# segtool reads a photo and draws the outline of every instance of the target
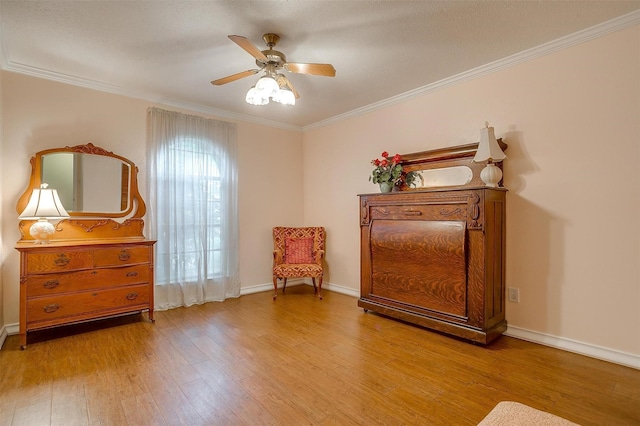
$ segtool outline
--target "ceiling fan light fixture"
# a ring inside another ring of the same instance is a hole
[[[266,75],[259,79],[255,86],[255,90],[264,98],[268,98],[272,96],[279,90],[279,86],[275,79],[270,76]]]
[[[253,86],[248,91],[245,99],[248,104],[260,106],[265,105],[269,103],[269,99],[270,98],[261,96],[261,94],[256,90],[255,86]]]
[[[263,35],[263,39],[268,46],[268,50],[261,50],[245,37],[237,35],[231,35],[227,37],[255,58],[258,69],[251,69],[211,81],[213,85],[220,86],[263,71],[265,75],[259,79],[255,86],[248,91],[245,99],[247,103],[254,105],[267,105],[270,100],[287,105],[295,105],[296,99],[300,97],[299,93],[279,70],[283,70],[294,73],[334,77],[336,72],[332,64],[288,62],[284,54],[274,49],[280,38],[277,34],[268,33]]]
[[[272,100],[279,103],[286,105],[291,105],[291,106],[295,105],[295,96],[292,91],[285,87],[286,88],[281,88],[272,96]]]

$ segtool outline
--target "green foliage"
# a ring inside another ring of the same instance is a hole
[[[418,182],[415,181],[420,177],[419,173],[415,172],[416,171],[411,171],[406,174],[404,178],[406,185],[409,187],[416,186],[414,185]]]
[[[416,172],[410,172],[403,176],[403,166],[400,164],[401,160],[401,155],[395,154],[392,158],[386,151],[381,154],[383,159],[375,159],[371,161],[371,164],[375,166],[368,180],[376,184],[387,183],[391,184],[393,186],[401,185],[403,181],[409,186],[413,183],[418,176]]]
[[[385,166],[378,166],[373,170],[369,180],[376,184],[387,182],[391,183],[395,185],[400,179],[403,169],[401,165],[397,164],[393,164]]]

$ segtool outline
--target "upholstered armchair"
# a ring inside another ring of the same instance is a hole
[[[315,293],[322,299],[321,287],[322,289],[323,271],[322,260],[324,256],[325,232],[324,227],[273,227],[273,234],[274,247],[273,256],[273,278],[274,290],[273,301],[277,296],[277,279],[283,279],[283,295],[286,289],[287,278],[294,278],[311,277]],[[316,277],[318,281],[316,288]]]

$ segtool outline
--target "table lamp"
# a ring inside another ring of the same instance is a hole
[[[30,235],[35,239],[34,244],[47,244],[55,232],[55,228],[47,219],[57,219],[68,218],[69,215],[63,206],[55,189],[48,189],[48,184],[42,183],[39,189],[34,189],[27,205],[23,212],[19,215],[19,219],[28,220],[38,220],[31,225],[29,231]]]
[[[497,187],[503,175],[501,169],[492,162],[497,161],[501,161],[506,158],[506,156],[500,147],[495,137],[494,131],[494,127],[489,127],[489,123],[485,121],[485,128],[481,129],[481,137],[473,162],[482,162],[487,161],[487,165],[481,172],[480,177],[487,187]]]

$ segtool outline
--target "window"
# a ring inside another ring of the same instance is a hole
[[[156,109],[150,109],[150,161],[149,174],[151,230],[157,239],[155,272],[156,286],[156,309],[164,309],[195,304],[239,296],[237,249],[237,189],[235,135],[235,126],[228,123]]]

